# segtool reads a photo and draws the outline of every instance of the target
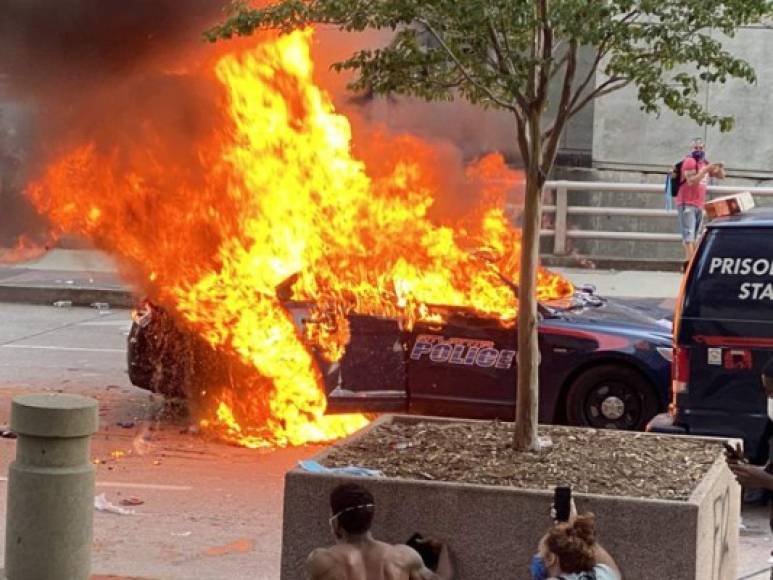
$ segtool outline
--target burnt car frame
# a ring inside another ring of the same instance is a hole
[[[389,412],[469,418],[513,420],[516,400],[517,330],[463,308],[439,307],[444,322],[418,322],[407,331],[393,318],[349,314],[350,341],[340,361],[328,362],[312,347],[323,377],[329,413],[364,412]],[[539,345],[540,349],[540,423],[571,424],[601,428],[642,429],[653,416],[664,409],[669,397],[672,343],[670,327],[633,308],[597,296],[593,288],[584,288],[568,298],[540,305]],[[139,387],[174,396],[184,394],[172,370],[173,361],[156,346],[159,339],[169,342],[182,340],[182,333],[176,332],[170,316],[161,309],[147,304],[135,318],[128,340],[128,363],[131,382]],[[284,304],[300,328],[308,322],[312,304],[288,301]]]

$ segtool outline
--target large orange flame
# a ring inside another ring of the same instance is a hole
[[[351,129],[347,118],[336,113],[330,99],[313,81],[309,30],[267,39],[251,50],[234,50],[217,61],[215,75],[224,88],[223,127],[203,142],[190,144],[197,151],[198,167],[181,165],[148,134],[140,146],[103,151],[88,143],[60,157],[28,191],[32,199],[60,230],[84,234],[119,258],[129,276],[140,280],[154,299],[173,308],[188,325],[219,351],[235,353],[257,371],[247,385],[223,386],[214,403],[203,409],[203,425],[227,439],[249,446],[299,444],[341,437],[366,424],[362,415],[326,416],[324,395],[309,346],[311,342],[331,360],[341,356],[348,340],[345,314],[351,312],[396,316],[408,324],[421,317],[434,316],[432,305],[465,306],[508,323],[515,317],[517,307],[511,290],[502,283],[498,271],[518,281],[519,234],[504,215],[503,192],[514,175],[499,156],[490,156],[467,172],[470,183],[481,183],[479,209],[452,225],[438,225],[427,217],[438,194],[434,169],[425,159],[427,147],[411,137],[394,140],[388,153],[389,171],[373,172],[352,154]],[[276,288],[294,274],[293,299],[313,301],[317,315],[301,337]],[[572,292],[571,284],[546,271],[540,271],[540,298],[560,297]]]

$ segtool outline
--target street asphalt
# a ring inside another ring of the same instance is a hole
[[[126,374],[125,345],[130,313],[124,309],[101,313],[89,308],[0,304],[0,425],[8,422],[12,395],[33,392],[64,392],[96,397],[100,406],[100,430],[93,440],[93,456],[97,471],[97,494],[103,493],[114,504],[133,496],[141,500],[134,516],[95,512],[93,571],[97,574],[157,579],[245,579],[276,580],[279,576],[283,476],[298,460],[318,452],[318,446],[260,452],[212,442],[188,431],[186,420],[158,419],[162,400],[130,385]],[[0,488],[5,486],[8,465],[15,453],[15,440],[0,438]],[[0,523],[5,521],[5,490],[0,491]]]
[[[130,301],[131,293],[116,275],[112,263],[98,255],[57,251],[35,262],[0,268],[0,425],[8,422],[11,396],[32,392],[63,392],[89,395],[99,400],[101,427],[93,442],[93,456],[97,471],[97,490],[115,504],[131,496],[141,500],[133,516],[95,512],[94,574],[145,579],[278,579],[279,573],[283,476],[298,460],[316,453],[317,446],[257,452],[209,441],[188,429],[185,419],[160,418],[162,400],[130,385],[126,372],[125,348],[130,312],[115,307],[102,311],[87,307],[56,307],[51,304],[67,297],[54,291],[82,286],[98,293],[95,302],[109,302],[101,291],[123,292]],[[681,276],[673,273],[563,270],[576,284],[593,283],[601,294],[617,297],[658,317],[669,314],[678,291]],[[738,577],[764,578],[768,575],[747,576],[766,567],[773,544],[764,508],[745,507]],[[42,305],[4,303],[1,287],[11,285],[33,294],[41,287],[54,294],[40,294]],[[5,474],[15,452],[15,440],[0,438],[0,474]],[[5,521],[5,493],[0,489],[0,522]],[[0,488],[7,480],[0,476]]]

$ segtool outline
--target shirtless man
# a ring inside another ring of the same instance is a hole
[[[333,515],[330,519],[331,530],[339,543],[333,547],[316,549],[310,555],[307,561],[307,570],[311,580],[450,580],[453,574],[448,551],[445,545],[441,547],[437,572],[433,572],[425,566],[421,557],[414,549],[406,545],[392,545],[374,539],[370,532],[375,509],[374,500],[371,493],[358,484],[341,484],[332,491],[330,498]]]

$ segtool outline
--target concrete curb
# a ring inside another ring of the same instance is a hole
[[[70,301],[73,306],[89,306],[97,301],[107,303],[114,308],[132,308],[136,302],[136,298],[128,289],[69,286],[22,285],[0,284],[0,302],[40,305],[50,305],[58,301]]]
[[[566,256],[540,255],[541,265],[548,267],[557,267],[587,269],[588,271],[599,270],[628,271],[650,271],[681,272],[683,261],[635,259],[626,259],[598,256]],[[589,268],[587,263],[592,263],[595,267]]]

